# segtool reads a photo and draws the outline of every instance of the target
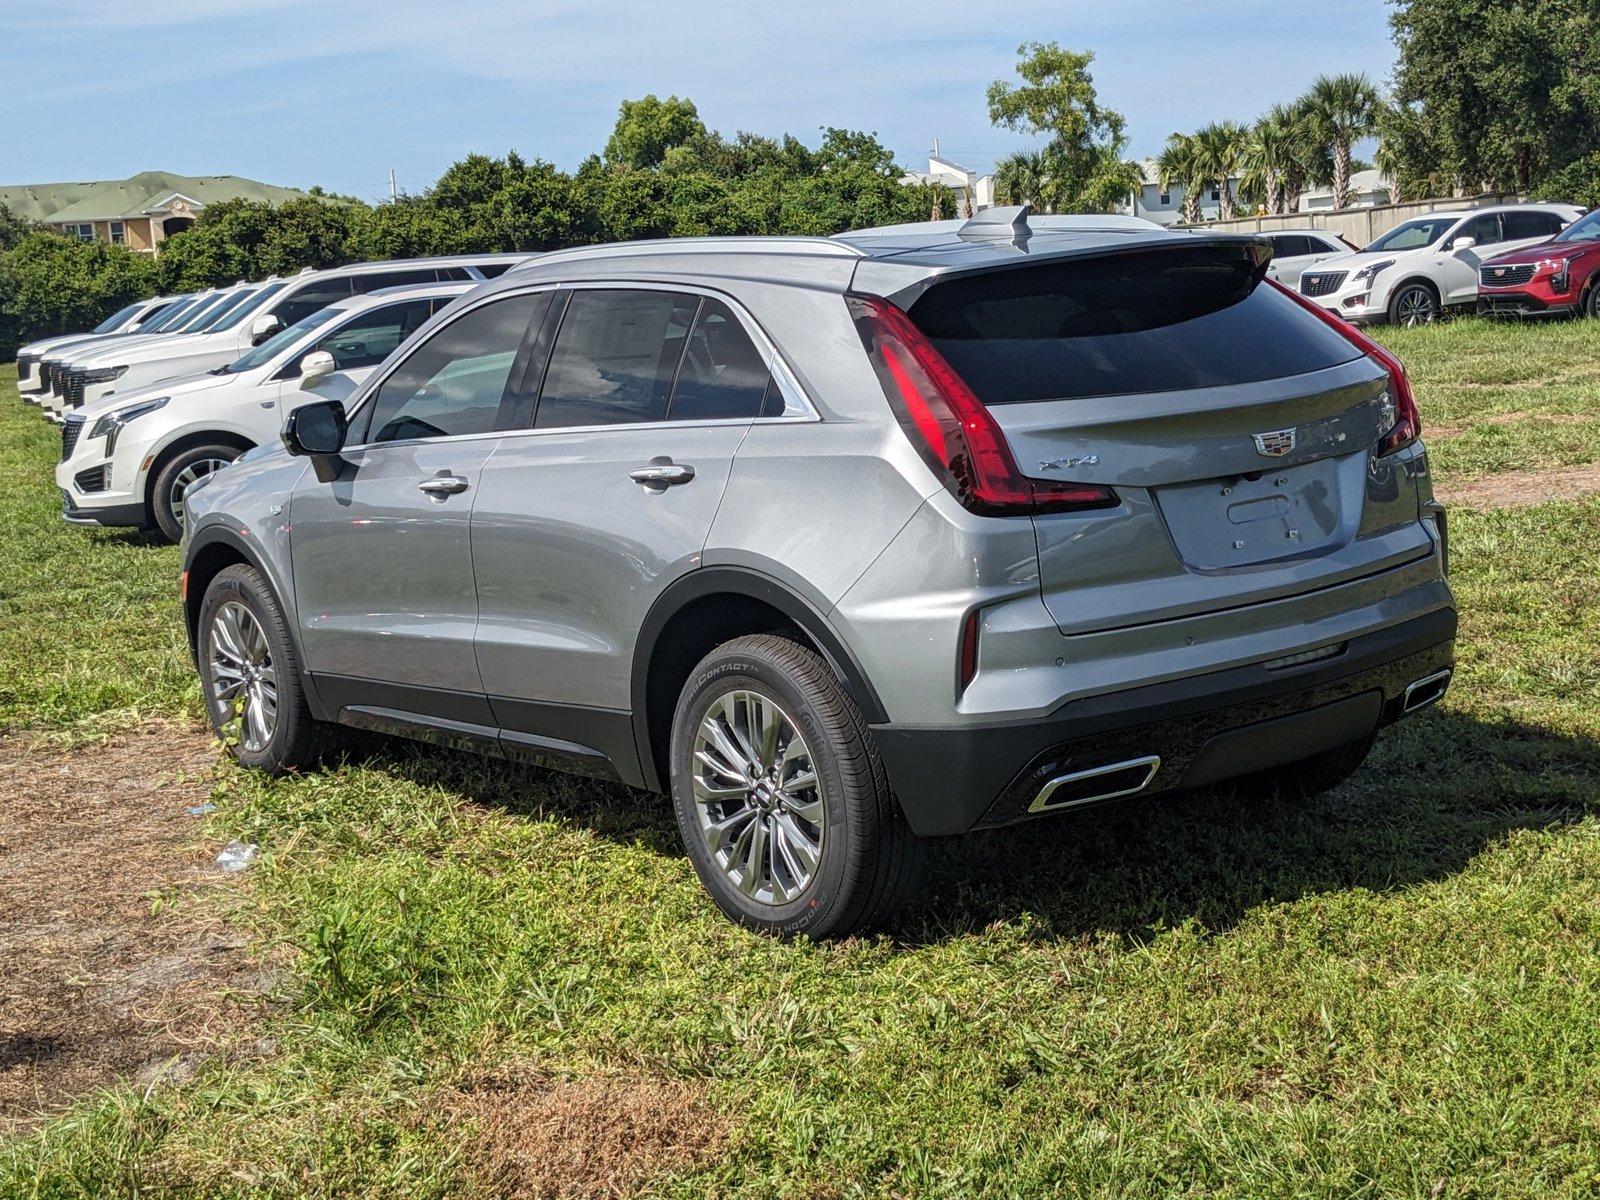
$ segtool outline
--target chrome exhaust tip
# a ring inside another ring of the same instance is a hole
[[[1403,714],[1408,714],[1435,702],[1443,697],[1449,685],[1453,672],[1452,668],[1448,668],[1414,681],[1407,686],[1402,699],[1401,710]]]
[[[1027,811],[1031,813],[1062,810],[1135,794],[1146,789],[1159,769],[1162,760],[1156,755],[1150,755],[1056,776],[1045,783]]]

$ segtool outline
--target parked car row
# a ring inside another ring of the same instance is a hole
[[[1567,229],[1576,229],[1584,210],[1574,205],[1532,203],[1430,213],[1396,225],[1362,250],[1325,259],[1299,274],[1299,293],[1354,324],[1385,322],[1407,326],[1431,322],[1450,310],[1473,309],[1487,313],[1571,310],[1593,303],[1588,282],[1593,268],[1576,272],[1558,268],[1583,252],[1572,245],[1527,259],[1528,249],[1557,245]],[[1564,285],[1560,293],[1549,290],[1554,282]]]
[[[341,725],[400,734],[668,792],[694,869],[728,917],[776,935],[840,936],[884,922],[912,889],[926,839],[1211,783],[1307,796],[1355,772],[1382,728],[1440,699],[1450,684],[1457,614],[1446,578],[1447,516],[1433,498],[1416,403],[1402,364],[1353,326],[1276,279],[1265,239],[1169,231],[1133,217],[1031,217],[1026,209],[992,209],[975,217],[812,238],[707,238],[582,248],[532,257],[485,283],[474,259],[370,264],[172,298],[119,320],[74,351],[45,347],[42,380],[63,424],[60,483],[67,521],[152,525],[182,540],[184,613],[210,719],[244,765],[277,772],[310,765]],[[152,383],[162,360],[184,373]]]
[[[479,255],[359,264],[152,301],[140,315],[115,318],[94,334],[25,346],[18,359],[23,395],[62,426],[63,454],[56,473],[66,520],[79,524],[154,529],[176,542],[182,533],[184,492],[194,481],[278,435],[281,400],[302,384],[324,396],[346,394],[431,314],[455,296],[501,273],[527,255]]]

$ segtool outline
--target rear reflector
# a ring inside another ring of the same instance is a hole
[[[848,295],[847,300],[859,334],[871,358],[892,409],[915,446],[948,489],[970,511],[985,515],[1011,515],[1060,512],[1117,505],[1117,495],[1106,486],[1028,478],[1018,469],[1002,430],[984,405],[902,310],[880,296]]]
[[[1270,279],[1266,281],[1342,335],[1368,357],[1385,369],[1390,379],[1390,396],[1394,407],[1395,417],[1392,427],[1383,435],[1378,448],[1379,454],[1386,454],[1402,448],[1418,438],[1421,430],[1420,419],[1413,392],[1403,365],[1398,358],[1362,331],[1342,318],[1276,281]]]
[[[964,690],[975,676],[977,667],[980,619],[978,610],[975,609],[968,613],[963,623],[959,655],[959,687]]]

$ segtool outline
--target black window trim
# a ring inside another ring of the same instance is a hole
[[[786,405],[782,413],[750,417],[687,419],[672,420],[669,415],[662,420],[534,428],[538,396],[542,393],[554,340],[568,300],[554,304],[548,321],[549,335],[537,387],[530,388],[533,400],[526,420],[503,432],[514,437],[616,433],[638,430],[777,424],[818,423],[823,419],[771,338],[741,303],[725,291],[698,284],[622,278],[560,281],[552,285],[568,297],[576,290],[651,290],[714,298],[726,304],[765,361],[772,380],[779,389]]]
[[[425,438],[412,438],[378,442],[365,441],[346,445],[348,451],[382,449],[497,437],[516,431],[504,427],[516,406],[507,402],[514,395],[513,380],[519,385],[527,382],[518,376],[527,374],[527,355],[543,327],[548,324],[550,307],[547,301],[545,312],[534,316],[520,343],[509,374],[494,428],[486,431]],[[435,326],[404,355],[396,359],[386,370],[372,374],[347,410],[350,430],[358,428],[361,420],[370,420],[369,408],[374,398],[392,375],[442,331],[486,305],[523,296],[545,294],[554,296],[555,286],[547,282],[536,285],[490,294]]]

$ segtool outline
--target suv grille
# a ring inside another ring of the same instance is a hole
[[[1480,266],[1480,285],[1490,287],[1504,287],[1525,284],[1532,278],[1537,264],[1484,265]]]
[[[59,363],[46,364],[51,393],[58,397],[64,396],[66,372],[64,366]]]
[[[78,407],[83,403],[85,387],[85,377],[83,372],[74,370],[67,373],[64,394],[65,401],[69,406]]]
[[[66,461],[72,454],[81,434],[86,419],[80,415],[69,415],[64,418],[61,428],[62,438],[62,461]]]
[[[1302,294],[1309,297],[1325,296],[1338,290],[1349,272],[1339,271],[1337,272],[1307,272],[1301,275],[1300,288]]]

